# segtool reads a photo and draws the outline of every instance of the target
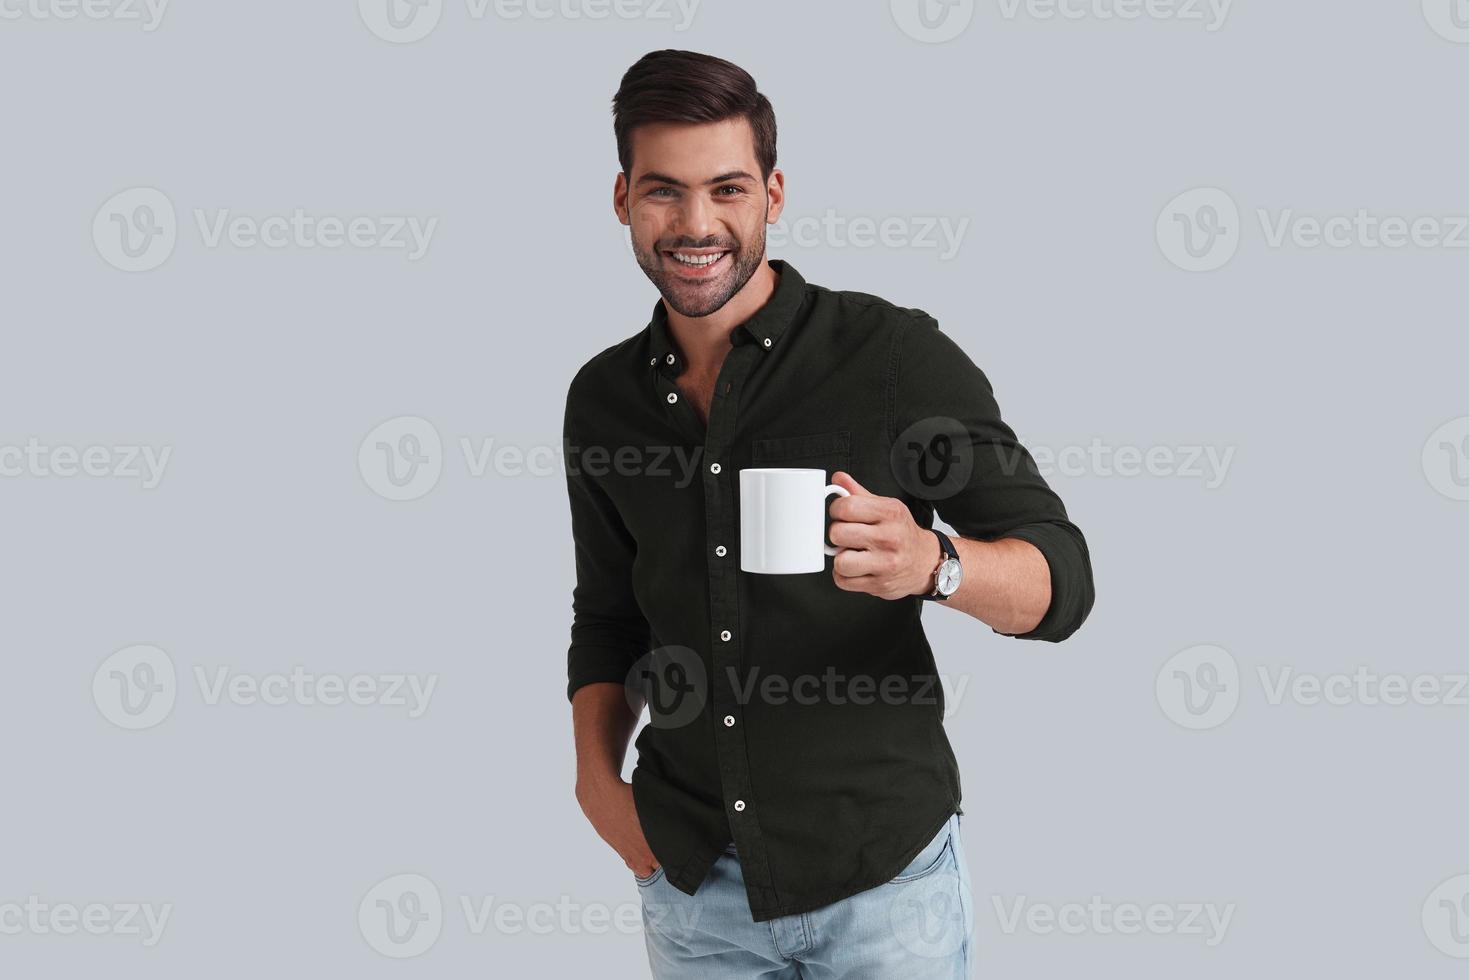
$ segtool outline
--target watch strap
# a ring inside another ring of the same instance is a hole
[[[934,585],[931,591],[920,595],[920,599],[939,601],[946,600],[948,596],[939,593],[937,585],[937,572],[944,562],[951,559],[958,560],[960,556],[948,536],[936,528],[929,528],[937,536],[941,550],[941,556],[939,564],[934,571]]]

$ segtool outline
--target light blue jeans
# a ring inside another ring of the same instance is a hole
[[[653,980],[969,980],[973,910],[969,877],[959,832],[962,816],[956,812],[920,854],[891,881],[812,911],[753,923],[738,858],[732,844],[718,859],[695,895],[689,896],[665,881],[662,867],[647,878],[635,878],[642,898],[644,930]]]

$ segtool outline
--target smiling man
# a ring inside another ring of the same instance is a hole
[[[576,569],[568,676],[577,754],[576,796],[589,822],[635,875],[655,978],[955,978],[968,976],[973,908],[962,844],[959,769],[943,727],[943,692],[920,618],[928,602],[952,607],[1006,636],[1059,642],[1078,630],[1094,603],[1087,543],[1000,413],[987,378],[927,313],[859,292],[830,290],[806,281],[788,261],[767,260],[765,231],[785,206],[772,106],[748,73],[725,60],[667,49],[643,56],[624,76],[613,105],[619,164],[612,205],[630,233],[638,264],[661,294],[647,327],[588,360],[570,383],[563,423]],[[831,503],[829,539],[839,551],[822,573],[771,575],[740,572],[739,472],[746,467],[821,468],[851,494]],[[649,711],[630,784],[620,777],[627,745],[645,702]],[[625,463],[663,457],[696,459],[693,482],[668,468]],[[936,513],[957,532],[948,536],[932,526]]]

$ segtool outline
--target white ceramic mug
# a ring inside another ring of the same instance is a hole
[[[766,574],[792,574],[824,571],[826,556],[834,556],[839,549],[825,544],[826,500],[830,495],[849,496],[849,491],[838,485],[826,483],[826,471],[812,468],[760,468],[740,470],[740,567],[742,571]]]

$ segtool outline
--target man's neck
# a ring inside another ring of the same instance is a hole
[[[665,306],[670,335],[683,355],[688,374],[703,375],[715,373],[731,347],[731,335],[735,327],[747,320],[770,300],[780,279],[767,260],[762,260],[761,265],[740,290],[723,307],[706,317],[689,318]]]

